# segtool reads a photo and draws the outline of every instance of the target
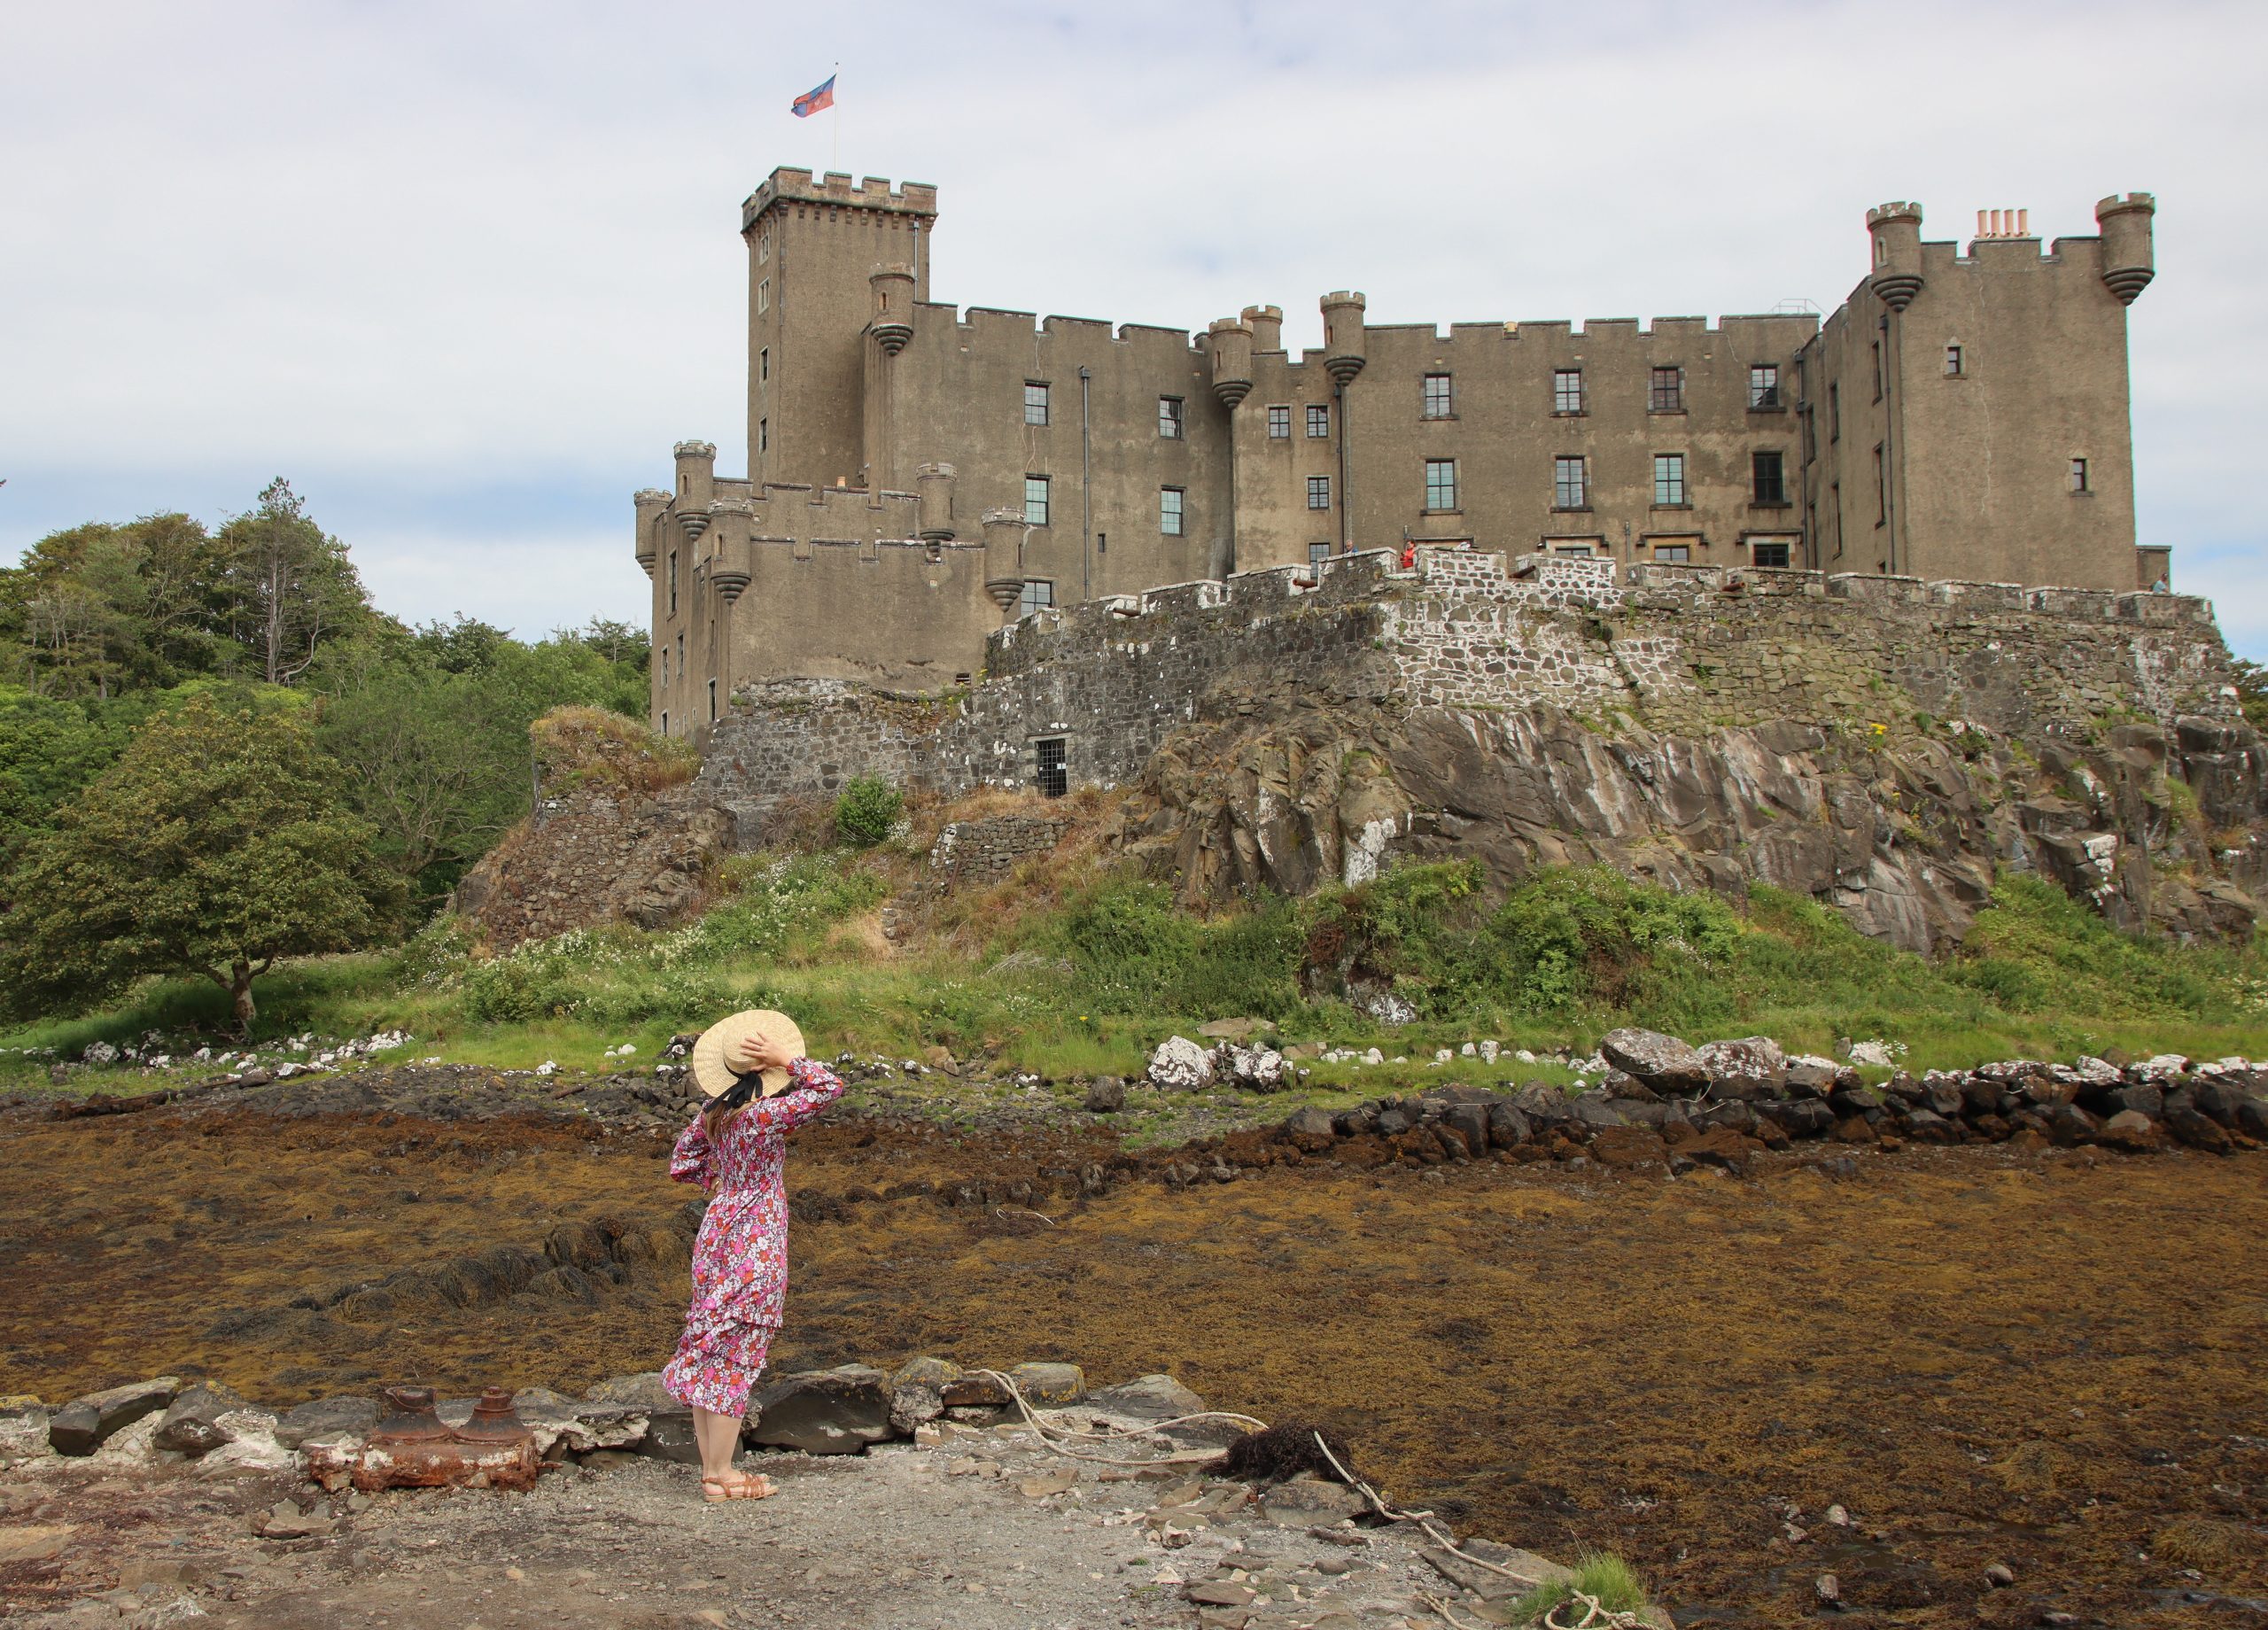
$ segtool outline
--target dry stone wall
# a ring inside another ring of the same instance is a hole
[[[554,789],[526,822],[462,879],[452,904],[498,951],[600,922],[625,919],[649,928],[665,925],[697,902],[707,865],[726,845],[731,832],[726,816],[684,787],[650,796],[593,788]]]

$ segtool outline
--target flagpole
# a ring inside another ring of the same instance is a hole
[[[839,167],[840,159],[839,125],[839,95],[830,98],[829,110],[832,116],[830,120],[833,156],[829,168],[834,169]],[[835,72],[830,79],[839,82],[839,60],[834,66]]]

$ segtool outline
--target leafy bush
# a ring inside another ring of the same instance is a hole
[[[839,836],[859,847],[872,847],[887,838],[901,815],[904,802],[902,793],[878,776],[852,777],[835,803],[835,823]]]

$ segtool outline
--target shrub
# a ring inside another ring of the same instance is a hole
[[[835,831],[844,840],[860,847],[872,847],[886,839],[901,815],[904,797],[897,789],[875,775],[852,777],[836,801],[835,818]]]
[[[1511,1622],[1518,1625],[1541,1624],[1550,1611],[1571,1600],[1575,1592],[1595,1599],[1604,1611],[1621,1613],[1637,1612],[1648,1604],[1643,1585],[1627,1562],[1612,1553],[1588,1552],[1579,1556],[1570,1579],[1539,1586],[1518,1600],[1513,1610]],[[1565,1621],[1581,1622],[1581,1611]]]

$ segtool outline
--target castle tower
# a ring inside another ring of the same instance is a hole
[[[920,465],[916,472],[916,486],[919,498],[919,537],[931,542],[951,540],[955,535],[952,506],[956,469],[951,463],[935,462]]]
[[[831,173],[815,180],[810,170],[777,168],[742,205],[742,230],[750,261],[749,470],[752,481],[865,485],[865,392],[869,329],[893,356],[913,333],[915,307],[928,296],[929,231],[936,214],[936,188],[908,182],[894,190],[887,180]],[[878,309],[885,297],[892,307],[886,321]]]
[[[1281,333],[1283,316],[1281,307],[1272,305],[1254,305],[1244,307],[1239,315],[1253,332],[1253,350],[1256,353],[1280,352],[1283,348]]]
[[[1363,314],[1367,303],[1363,294],[1355,291],[1338,291],[1324,296],[1320,303],[1325,326],[1325,369],[1341,391],[1364,369],[1366,355]]]
[[[697,540],[709,525],[711,507],[714,500],[714,467],[716,453],[715,445],[696,439],[677,443],[673,449],[678,477],[677,516],[687,540]]]
[[[987,509],[983,516],[986,592],[1000,609],[1003,623],[1011,619],[1023,588],[1022,548],[1026,530],[1023,514],[1011,507]]]
[[[672,495],[664,490],[649,488],[638,491],[633,497],[636,516],[635,559],[650,579],[654,575],[660,553],[659,532],[662,516],[671,502]]]
[[[2155,202],[2150,193],[2136,192],[2123,196],[2114,195],[2099,201],[2093,209],[2102,242],[2102,281],[2122,305],[2130,305],[2154,278],[2153,220]]]
[[[1917,203],[1891,202],[1870,209],[1866,216],[1872,245],[1871,289],[1895,312],[1904,312],[1923,285],[1921,239],[1922,208]]]
[[[1238,318],[1219,318],[1209,323],[1208,332],[1212,368],[1212,388],[1216,398],[1226,407],[1233,410],[1249,392],[1253,383],[1254,333],[1249,325]]]

